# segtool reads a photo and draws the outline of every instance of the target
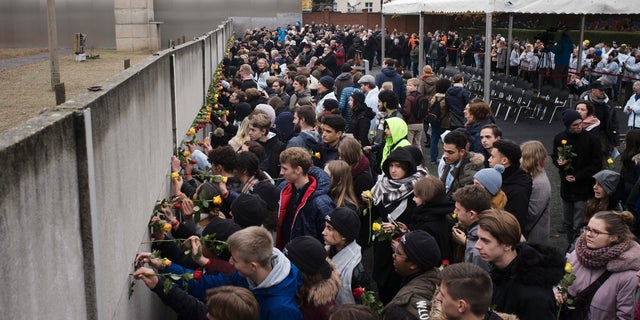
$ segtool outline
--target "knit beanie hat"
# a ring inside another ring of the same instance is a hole
[[[325,221],[329,224],[344,237],[346,238],[346,243],[349,244],[358,236],[360,228],[360,220],[357,214],[351,209],[344,207],[338,207],[333,211],[326,216]]]
[[[332,272],[332,269],[327,260],[327,253],[322,243],[314,237],[308,236],[301,236],[293,239],[287,244],[283,250],[283,252],[288,259],[301,271],[306,274],[311,275],[319,274],[325,279],[329,278]]]
[[[511,166],[516,167],[520,167],[521,150],[518,144],[510,140],[505,139],[501,139],[494,142],[493,147],[496,149],[509,160]]]
[[[235,108],[236,120],[241,121],[251,113],[252,111],[251,105],[245,102],[241,102],[237,104],[236,104]]]
[[[563,112],[562,119],[564,126],[568,128],[575,120],[581,119],[581,115],[575,110],[571,109],[568,109]]]
[[[499,164],[491,168],[487,168],[480,170],[475,174],[473,178],[479,181],[487,190],[494,197],[500,190],[502,183],[502,174],[504,171],[504,166]]]
[[[435,239],[426,231],[418,229],[410,232],[401,237],[400,242],[409,260],[417,265],[423,272],[434,268],[441,264],[441,256],[439,247]]]
[[[620,180],[620,174],[614,171],[610,170],[602,170],[599,172],[592,176],[604,190],[608,196],[613,195],[617,188],[618,184]]]
[[[267,216],[267,205],[265,201],[257,195],[249,194],[242,194],[232,202],[230,209],[232,213],[234,222],[243,228],[251,226],[260,226],[264,224]]]
[[[326,89],[333,90],[334,84],[334,78],[333,78],[330,76],[322,76],[319,81]]]
[[[271,105],[265,104],[258,104],[255,108],[255,110],[260,110],[264,112],[269,118],[271,122],[272,125],[275,121],[276,116],[275,111]]]

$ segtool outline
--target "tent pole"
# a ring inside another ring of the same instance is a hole
[[[582,65],[582,58],[583,46],[584,36],[585,18],[585,14],[581,15],[580,38],[578,45],[578,57],[576,69],[576,73],[579,75],[581,73]]]
[[[418,42],[419,50],[419,57],[418,74],[413,76],[415,77],[419,77],[422,73],[423,68],[425,64],[424,49],[424,44],[423,46],[424,38],[424,17],[422,12],[420,12],[419,15],[419,31],[418,35],[419,43]]]
[[[513,50],[513,13],[509,13],[509,30],[507,34],[508,39],[507,46],[507,50],[508,50],[507,54],[510,58],[511,54],[511,50]],[[506,65],[505,67],[506,73],[509,77],[510,76],[509,71],[509,59],[507,59]]]
[[[487,11],[486,16],[486,26],[485,45],[484,68],[484,101],[487,105],[490,101],[490,73],[491,53],[491,49],[492,40],[491,42],[492,33],[492,13]]]
[[[385,58],[386,42],[386,34],[385,19],[383,11],[383,0],[380,0],[381,25],[381,57],[378,59],[381,67]],[[369,61],[370,65],[372,65],[374,61]]]

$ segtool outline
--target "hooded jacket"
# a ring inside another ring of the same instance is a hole
[[[562,253],[555,248],[543,245],[522,243],[516,247],[517,256],[505,269],[500,269],[494,266],[490,272],[494,288],[492,304],[497,311],[515,314],[519,319],[524,320],[556,319],[557,308],[553,288],[564,276],[565,259]]]
[[[337,295],[341,285],[340,277],[334,266],[332,264],[332,273],[328,279],[324,279],[312,285],[303,282],[303,284],[298,293],[298,302],[304,320],[325,320],[329,318],[329,315],[336,303],[336,295]]]
[[[378,88],[381,88],[383,83],[388,81],[393,83],[393,90],[397,97],[400,104],[404,103],[406,95],[406,87],[402,79],[401,75],[397,73],[395,69],[391,67],[385,67],[376,75],[375,79],[375,83]]]
[[[349,72],[343,72],[336,77],[334,85],[335,89],[335,93],[336,97],[341,97],[342,92],[344,88],[353,86],[353,82],[351,73]]]
[[[313,130],[306,130],[298,132],[299,134],[290,139],[285,148],[300,147],[312,151],[316,152],[321,150],[322,146],[322,137],[317,131]]]
[[[233,285],[249,289],[254,295],[260,307],[260,320],[267,320],[290,319],[301,320],[302,316],[295,300],[296,293],[301,285],[301,278],[298,270],[278,249],[273,248],[271,260],[272,270],[264,281],[258,285],[248,278],[243,277],[236,271],[231,276],[220,275],[204,275],[202,279],[198,281],[192,279],[188,283],[188,293],[204,302],[206,296],[205,290],[225,285]],[[173,263],[162,271],[176,274],[193,273],[193,270],[187,269],[175,263]]]
[[[391,302],[390,302],[385,306],[385,310],[394,307],[399,307],[405,310],[409,313],[413,315],[416,319],[420,319],[429,314],[431,307],[431,302],[433,299],[436,288],[440,281],[439,272],[436,268],[423,272],[416,276],[415,275],[400,289]]]
[[[390,153],[397,148],[407,146],[412,144],[406,139],[408,131],[408,127],[406,123],[400,118],[395,117],[391,117],[384,120],[388,127],[392,137],[386,137],[384,146],[381,158],[381,164],[383,164]]]
[[[640,268],[640,246],[636,241],[631,241],[631,247],[616,258],[607,263],[606,269],[612,272],[611,276],[606,280],[596,292],[592,299],[589,314],[589,319],[593,320],[618,319],[632,319],[635,300],[634,295],[638,282],[635,274]],[[568,289],[569,294],[574,296],[593,282],[606,270],[604,269],[590,269],[580,264],[575,251],[569,255],[568,260],[572,265],[572,273],[576,275],[576,279]]]
[[[278,177],[280,173],[279,154],[285,149],[285,145],[274,132],[269,132],[267,141],[263,142],[257,141],[264,147],[265,153],[265,157],[261,161],[260,165],[260,169],[268,173],[272,177]]]
[[[454,204],[447,200],[446,195],[442,194],[425,204],[416,207],[413,212],[412,217],[414,225],[409,228],[412,230],[421,229],[432,235],[438,244],[442,260],[446,259],[452,261],[450,237],[450,229],[447,224],[446,216],[454,211]]]
[[[371,144],[369,137],[369,132],[371,120],[375,117],[375,112],[369,108],[365,106],[365,107],[353,113],[350,120],[349,132],[353,134],[354,138],[358,140],[363,147]]]
[[[455,85],[446,90],[445,97],[446,107],[450,112],[450,125],[452,130],[460,127],[464,127],[466,120],[464,116],[464,110],[466,106],[470,100],[470,93],[465,87],[454,84]]]
[[[520,226],[527,226],[527,224],[529,201],[532,190],[532,177],[520,168],[519,164],[514,164],[506,168],[502,174],[502,190],[506,194],[507,202],[504,209],[515,216],[520,224]],[[529,234],[523,234],[526,238]]]
[[[281,226],[277,232],[276,243],[278,248],[283,248],[286,243],[283,242],[281,228],[290,227],[290,238],[306,235],[314,237],[324,243],[322,232],[325,226],[325,218],[328,213],[332,212],[335,207],[333,201],[328,194],[331,184],[330,178],[324,170],[314,166],[309,169],[308,174],[310,184],[306,191],[302,196],[294,213],[293,221],[291,226],[285,226],[283,225],[289,204],[292,199],[294,185],[285,181],[280,184],[281,193],[280,196],[279,221]]]

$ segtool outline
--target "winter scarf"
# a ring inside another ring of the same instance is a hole
[[[252,176],[244,185],[242,188],[241,193],[246,194],[250,194],[254,186],[259,182],[261,182],[254,176]]]
[[[424,173],[420,171],[416,171],[413,175],[397,180],[391,179],[385,175],[380,175],[379,179],[371,191],[375,206],[381,203],[386,207],[395,202],[400,202],[400,204],[389,214],[395,219],[401,215],[407,208],[407,200],[413,193],[413,188],[417,180],[423,177]]]
[[[587,268],[596,269],[605,267],[609,261],[616,258],[629,249],[630,245],[630,241],[627,241],[610,246],[598,249],[589,249],[586,245],[586,235],[582,233],[576,244],[576,253],[579,262]]]

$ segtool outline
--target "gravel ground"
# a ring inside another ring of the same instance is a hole
[[[51,88],[51,81],[49,60],[46,49],[38,48],[30,49],[0,49],[0,97],[4,97],[0,101],[0,132],[18,125],[35,116],[44,109],[55,106],[55,95]],[[99,59],[93,59],[82,62],[75,62],[75,57],[70,50],[61,50],[59,59],[61,80],[65,85],[66,96],[68,100],[86,91],[88,87],[99,85],[105,80],[122,71],[125,59],[130,59],[132,67],[150,55],[146,53],[117,52],[113,50],[95,50],[94,54],[100,55]]]

